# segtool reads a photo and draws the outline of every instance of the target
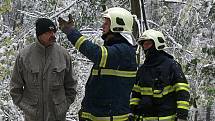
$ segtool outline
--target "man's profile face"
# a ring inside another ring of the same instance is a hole
[[[110,28],[111,22],[109,18],[104,18],[104,24],[103,22],[102,28],[103,34],[105,34],[109,32]]]
[[[142,44],[143,49],[146,50],[147,50],[153,46],[153,40],[144,40]]]

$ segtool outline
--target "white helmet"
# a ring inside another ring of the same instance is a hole
[[[104,10],[103,17],[105,18],[109,18],[111,22],[110,29],[113,32],[119,32],[131,45],[135,45],[135,40],[132,34],[133,24],[133,16],[130,12],[123,8],[117,7],[112,7],[114,8],[110,8],[105,11]]]
[[[114,8],[110,8],[105,11],[104,10],[103,17],[108,18],[109,18],[111,22],[110,29],[113,32],[127,32],[132,33],[133,21],[133,17],[131,13],[125,9],[124,8],[116,7],[112,7]]]
[[[142,42],[145,40],[153,40],[155,44],[155,48],[158,50],[163,50],[166,46],[165,42],[165,38],[163,34],[161,32],[151,29],[144,31],[142,35],[140,37],[138,41],[139,44],[142,45]]]

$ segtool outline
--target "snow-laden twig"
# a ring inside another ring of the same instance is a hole
[[[174,38],[167,32],[163,29],[161,29],[162,31],[166,33],[167,36],[172,42],[174,44],[177,46],[178,46],[178,48],[182,49],[182,45],[176,42]],[[160,25],[151,20],[147,20],[147,22],[151,23],[159,27],[160,27]]]
[[[111,0],[111,4],[115,6],[119,6],[118,5],[115,1],[116,0]]]
[[[74,2],[75,4],[77,0],[75,1],[73,1],[68,7],[57,13],[49,17],[47,17],[51,19],[57,17],[58,16],[62,13],[66,11],[71,8],[74,4]],[[20,35],[17,39],[19,39],[23,38],[29,34],[33,31],[34,31],[35,27],[30,27],[32,28],[28,29],[21,33],[21,37]],[[26,11],[26,13],[27,13],[27,12]]]
[[[33,12],[40,15],[38,16],[43,16],[47,14],[48,13],[43,13],[39,11],[35,11]]]
[[[24,30],[20,35],[19,33],[20,37],[19,35],[15,40],[16,41],[22,39],[32,32],[33,30],[34,32],[35,27],[31,27],[30,29]]]
[[[176,49],[177,48],[178,49],[182,49],[183,50],[182,48],[178,47],[166,47],[166,49],[170,49],[175,48]],[[184,50],[185,51],[189,54],[194,54],[194,53],[188,50]]]
[[[166,36],[170,39],[173,44],[177,46],[177,48],[178,48],[190,54],[193,54],[193,52],[186,50],[182,49],[182,45],[176,42],[174,38],[166,31],[164,29],[160,29],[164,32],[165,32]],[[147,22],[151,23],[159,27],[160,27],[160,25],[151,20],[147,20]]]
[[[166,35],[171,41],[174,45],[175,45],[177,46],[173,48],[177,48],[182,50],[188,53],[189,54],[193,54],[193,52],[188,50],[183,49],[181,44],[177,43],[173,37],[166,31],[163,29],[161,29],[162,31],[166,33]],[[150,20],[147,20],[148,22],[153,24],[159,27],[160,26],[156,23]]]
[[[215,66],[215,60],[213,63],[204,65],[203,68],[211,66]]]
[[[38,16],[34,13],[29,12],[21,10],[16,10],[19,12],[26,15],[27,16],[34,17],[32,18],[37,18]]]
[[[11,30],[10,27],[7,26],[3,24],[1,25],[9,31],[9,32],[13,32],[12,28]]]
[[[74,1],[66,8],[55,14],[49,17],[51,19],[57,17],[62,13],[66,11],[72,7],[76,2],[78,0]]]

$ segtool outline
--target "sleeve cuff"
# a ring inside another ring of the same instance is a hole
[[[177,109],[177,117],[178,119],[182,119],[186,120],[188,116],[188,110],[182,109]]]

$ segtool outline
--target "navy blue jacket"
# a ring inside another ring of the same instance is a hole
[[[97,117],[112,117],[117,119],[117,117],[126,120],[130,111],[129,104],[130,94],[133,87],[136,75],[137,66],[135,54],[135,48],[126,41],[122,36],[118,34],[117,37],[114,37],[107,46],[100,46],[89,41],[76,30],[74,28],[67,36],[69,40],[75,47],[77,49],[84,55],[94,63],[93,69],[92,69],[90,77],[86,85],[85,96],[82,102],[81,117],[86,118],[93,120],[98,120]]]
[[[181,119],[185,119],[188,115],[189,103],[189,86],[180,66],[180,64],[175,61],[172,57],[163,51],[160,51],[145,60],[144,64],[138,69],[136,80],[133,90],[132,94],[132,98],[130,104],[132,108],[134,114],[138,115],[146,120],[148,119],[153,120],[161,120],[165,119],[168,121],[173,121],[176,117]]]

